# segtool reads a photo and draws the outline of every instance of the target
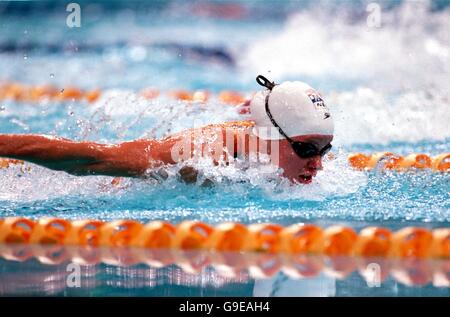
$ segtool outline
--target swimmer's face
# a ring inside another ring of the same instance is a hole
[[[283,175],[292,181],[304,184],[308,184],[312,182],[312,178],[316,175],[318,171],[322,169],[322,157],[319,155],[308,158],[301,158],[295,153],[287,140],[279,140],[279,166],[284,170]],[[331,135],[305,135],[291,138],[296,141],[311,143],[321,150],[326,146],[331,143],[333,136]]]

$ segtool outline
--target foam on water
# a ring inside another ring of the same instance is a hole
[[[281,32],[269,32],[264,36],[258,38],[248,46],[246,53],[241,56],[240,64],[247,69],[256,72],[270,72],[272,76],[281,77],[307,76],[313,78],[329,77],[340,80],[353,79],[361,83],[369,83],[392,91],[414,88],[431,88],[430,85],[435,85],[439,88],[445,88],[449,78],[450,62],[448,58],[450,51],[450,9],[430,13],[428,1],[404,1],[401,6],[392,10],[381,10],[381,27],[369,27],[366,20],[367,13],[357,19],[346,11],[332,11],[319,5],[306,10],[293,13]],[[363,5],[358,12],[362,12]]]
[[[63,196],[77,195],[88,196],[93,194],[102,195],[114,193],[120,195],[134,191],[158,192],[174,188],[176,192],[188,185],[181,184],[177,174],[180,169],[185,166],[192,166],[199,171],[198,179],[194,188],[200,188],[206,179],[212,181],[214,187],[218,188],[222,191],[238,195],[250,188],[258,188],[269,200],[280,201],[292,200],[321,201],[328,197],[343,196],[356,192],[360,187],[367,184],[367,176],[350,168],[344,154],[333,160],[324,160],[324,170],[320,171],[310,186],[300,186],[292,184],[280,176],[282,171],[270,164],[256,164],[248,165],[243,169],[244,164],[237,162],[228,166],[223,165],[215,167],[209,159],[188,160],[177,165],[169,166],[165,168],[169,178],[163,181],[151,177],[145,180],[127,179],[122,179],[119,186],[111,185],[112,177],[97,176],[83,177],[76,177],[65,173],[53,171],[28,163],[0,170],[0,183],[2,187],[0,199],[22,201],[29,201],[51,199]]]
[[[450,95],[446,92],[436,94],[421,90],[390,97],[372,89],[361,87],[353,91],[333,93],[326,99],[335,118],[335,144],[347,145],[360,143],[371,144],[387,144],[394,141],[413,142],[424,140],[431,141],[431,140],[444,141],[450,137],[450,130],[448,126],[450,119]]]

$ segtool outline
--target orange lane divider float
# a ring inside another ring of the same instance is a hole
[[[75,87],[58,88],[50,85],[40,85],[32,86],[15,83],[0,84],[0,100],[9,99],[21,102],[38,102],[43,100],[64,101],[73,101],[71,100],[79,101],[84,100],[88,102],[95,102],[100,96],[101,92],[99,89],[89,90],[85,90]]]
[[[191,91],[185,90],[176,90],[170,92],[168,95],[178,100],[196,102],[206,102],[210,97],[210,93],[204,90]],[[217,98],[220,102],[231,105],[237,105],[245,103],[246,99],[242,94],[234,91],[229,91],[221,91],[217,96]],[[146,92],[146,90],[140,92],[140,94],[144,96],[149,96]],[[154,97],[151,93],[150,97]]]
[[[4,169],[8,168],[13,165],[23,165],[24,163],[24,161],[12,159],[6,159],[0,158],[0,169]]]
[[[156,220],[145,225],[133,220],[118,220],[110,222],[103,222],[96,220],[69,221],[57,218],[46,218],[35,221],[23,217],[0,219],[0,243],[5,244],[72,245],[81,246],[158,248],[184,250],[237,251],[295,254],[314,254],[330,256],[351,256],[393,258],[450,258],[450,227],[431,230],[418,227],[409,227],[393,232],[385,228],[369,227],[362,230],[359,234],[349,227],[335,225],[325,228],[310,224],[296,224],[286,227],[275,224],[253,224],[246,226],[239,223],[223,223],[214,227],[204,223],[195,221],[186,221],[176,225]]]
[[[344,279],[355,270],[369,282],[374,282],[374,269],[378,270],[379,283],[391,276],[401,284],[420,286],[433,282],[436,287],[450,287],[449,269],[450,239],[449,228],[430,230],[412,227],[392,232],[386,228],[372,227],[365,228],[357,234],[353,229],[341,226],[333,226],[324,229],[312,224],[296,224],[286,227],[275,224],[254,224],[246,226],[234,223],[221,224],[215,227],[197,221],[186,221],[176,226],[162,221],[154,221],[145,225],[131,220],[118,220],[106,223],[95,220],[79,220],[71,222],[62,219],[50,218],[34,221],[24,218],[8,218],[0,220],[0,256],[9,261],[23,262],[34,257],[44,265],[61,265],[70,261],[82,265],[96,265],[101,263],[124,267],[145,263],[154,270],[175,264],[186,274],[198,274],[210,266],[221,276],[228,278],[268,278],[281,271],[293,278],[308,278],[316,276],[322,272],[337,279]],[[225,251],[246,251],[242,252],[229,252]]]
[[[403,171],[413,169],[419,170],[422,169],[428,169],[440,172],[450,172],[450,153],[445,153],[432,157],[426,154],[411,154],[406,156],[402,156],[389,152],[379,152],[367,155],[360,153],[353,153],[348,156],[349,164],[353,167],[360,170],[369,170],[377,168],[381,168],[389,170]]]
[[[34,86],[15,83],[5,83],[0,85],[0,100],[8,99],[20,102],[38,102],[43,100],[60,101],[85,101],[92,103],[98,100],[102,93],[100,89],[85,90],[75,87],[58,88],[50,85],[38,85]],[[210,99],[211,95],[207,90],[200,90],[192,91],[180,89],[174,90],[168,92],[168,96],[180,101],[205,103]],[[219,101],[225,104],[234,105],[238,105],[243,104],[246,100],[245,96],[237,91],[222,91],[216,96]],[[147,99],[154,99],[162,95],[158,89],[149,87],[141,90],[138,94]]]

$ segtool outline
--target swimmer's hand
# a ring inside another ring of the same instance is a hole
[[[197,182],[198,172],[197,170],[192,167],[188,166],[183,166],[179,171],[179,175],[182,181],[183,181],[188,184],[192,184]]]
[[[198,171],[194,168],[190,166],[183,166],[179,171],[179,175],[182,181],[183,181],[188,184],[193,184],[197,182],[198,176]],[[205,179],[203,183],[200,185],[203,187],[210,187],[214,185],[214,182],[209,179]]]

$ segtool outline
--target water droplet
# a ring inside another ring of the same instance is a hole
[[[68,115],[73,116],[74,114],[74,112],[72,111],[68,113],[70,114]]]
[[[28,31],[26,30],[25,29],[23,33],[25,34],[28,34]]]
[[[27,54],[24,54],[23,57],[24,60],[27,60],[28,58]]]
[[[4,106],[0,106],[0,112],[6,110],[6,108]]]
[[[52,72],[50,75],[50,78],[54,78],[55,76]]]

